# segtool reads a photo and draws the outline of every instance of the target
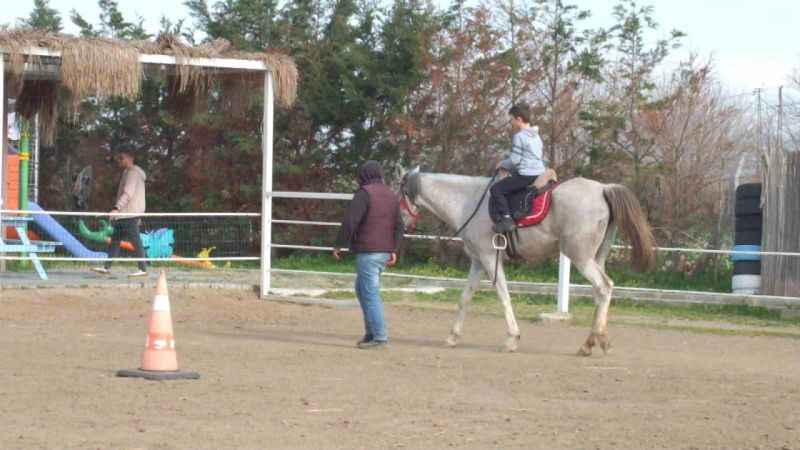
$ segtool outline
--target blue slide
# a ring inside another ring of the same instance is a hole
[[[102,252],[95,252],[87,248],[68,231],[49,215],[45,214],[33,214],[34,222],[43,230],[50,235],[51,238],[62,243],[67,251],[76,257],[83,258],[99,258],[104,259],[108,257],[106,253]],[[32,211],[43,211],[41,207],[33,202],[28,202],[28,209]]]

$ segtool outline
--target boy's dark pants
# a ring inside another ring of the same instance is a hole
[[[511,215],[511,209],[507,197],[509,195],[525,188],[536,180],[537,176],[511,175],[501,180],[493,185],[490,190],[492,196],[497,204],[499,213],[502,215]]]

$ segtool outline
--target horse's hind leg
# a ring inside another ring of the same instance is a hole
[[[593,288],[593,296],[596,307],[595,310],[592,328],[589,336],[579,350],[578,355],[587,356],[591,355],[594,345],[599,345],[605,354],[609,351],[611,346],[608,336],[607,322],[613,284],[597,261],[593,259],[589,259],[575,264],[578,269],[589,281]]]
[[[475,292],[479,287],[481,277],[482,267],[478,260],[473,259],[471,265],[467,284],[462,292],[459,302],[459,308],[456,320],[452,328],[450,335],[445,342],[452,347],[456,346],[463,332],[463,324],[466,316],[467,308]]]

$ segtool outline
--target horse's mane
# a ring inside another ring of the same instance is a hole
[[[428,172],[419,174],[427,177],[431,177],[437,181],[443,182],[447,184],[468,186],[477,185],[485,186],[489,183],[490,179],[489,177],[474,176],[457,174],[439,173],[432,173]]]

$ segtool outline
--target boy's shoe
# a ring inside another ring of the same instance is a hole
[[[106,268],[101,266],[102,267],[93,267],[92,266],[91,271],[101,274],[105,275],[109,275],[111,274],[110,270]]]
[[[383,341],[372,340],[368,341],[361,341],[356,345],[360,349],[384,349],[388,347],[388,341]]]
[[[132,278],[135,277],[145,277],[147,276],[147,272],[146,271],[138,270],[138,271],[128,274],[128,277]]]
[[[512,231],[516,228],[516,224],[513,219],[509,216],[503,216],[501,220],[493,226],[495,232],[502,234],[507,233]]]

